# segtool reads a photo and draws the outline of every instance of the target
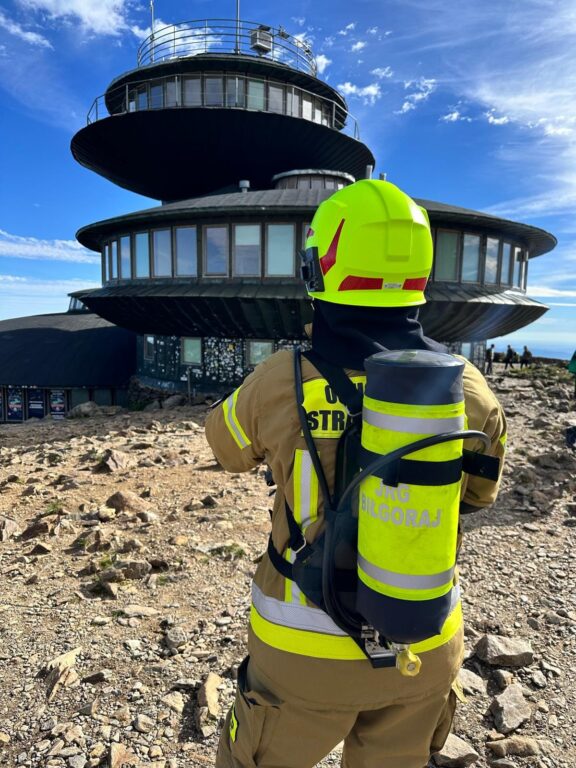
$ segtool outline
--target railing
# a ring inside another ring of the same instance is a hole
[[[308,120],[343,132],[358,140],[360,136],[358,121],[338,103],[301,88],[277,81],[260,79],[229,73],[199,73],[195,74],[153,78],[125,84],[109,90],[95,99],[87,115],[87,124],[112,116],[141,111],[174,108],[228,108],[276,113]]]
[[[220,54],[236,54],[268,59],[288,66],[315,76],[317,71],[316,61],[309,44],[306,40],[290,35],[281,27],[275,28],[253,22],[224,19],[208,19],[182,22],[157,29],[141,44],[137,56],[138,67],[173,59],[211,53]]]

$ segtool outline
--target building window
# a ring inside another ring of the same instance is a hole
[[[108,280],[107,246],[104,246],[101,251],[102,271],[102,283],[105,284]]]
[[[183,103],[185,107],[194,107],[202,105],[201,82],[200,77],[185,77],[183,80]]]
[[[266,276],[294,276],[295,233],[293,224],[269,224],[266,229]]]
[[[205,226],[204,233],[205,269],[205,275],[228,275],[229,244],[228,239],[228,230],[227,226]]]
[[[478,282],[479,278],[480,239],[478,235],[465,234],[463,241],[462,272],[462,282]]]
[[[162,109],[164,105],[164,92],[163,85],[161,82],[151,84],[150,89],[150,109]]]
[[[145,335],[144,338],[143,355],[145,360],[152,361],[155,359],[155,337],[152,335]]]
[[[261,242],[260,225],[254,225],[234,225],[234,232],[233,261],[233,274],[236,276],[259,276],[261,273]]]
[[[179,83],[178,78],[166,80],[165,85],[165,103],[166,107],[176,107],[180,106],[180,102]]]
[[[147,85],[141,85],[136,90],[136,105],[138,110],[144,110],[148,109],[148,92]]]
[[[205,106],[222,107],[223,105],[223,77],[206,77],[205,80],[205,101],[204,99]]]
[[[263,111],[265,108],[265,90],[263,81],[249,80],[248,83],[248,92],[247,105],[248,109]]]
[[[300,92],[296,89],[292,89],[288,88],[286,95],[286,114],[292,116],[296,117],[300,117]]]
[[[197,240],[196,227],[176,227],[175,232],[176,256],[176,276],[197,276]]]
[[[112,240],[109,245],[110,271],[110,276],[112,280],[117,279],[118,275],[118,245],[116,240]]]
[[[269,98],[268,105],[269,112],[284,113],[284,89],[282,86],[270,84],[268,94]]]
[[[135,234],[135,256],[136,278],[146,278],[150,276],[149,253],[149,239],[148,232],[141,232]]]
[[[459,233],[451,231],[437,230],[434,277],[435,281],[456,281],[457,279]]]
[[[312,120],[313,106],[312,97],[306,94],[302,94],[302,117],[308,120]]]
[[[500,277],[500,283],[506,285],[510,284],[511,255],[512,247],[510,243],[503,243],[502,254],[501,270]]]
[[[202,338],[183,337],[181,341],[181,363],[187,365],[198,366],[202,365]]]
[[[247,341],[247,365],[250,367],[254,367],[269,357],[274,352],[274,343],[271,341]]]
[[[227,107],[246,107],[246,84],[244,79],[239,77],[232,77],[228,76],[226,83],[226,89]]]
[[[515,246],[514,251],[514,266],[513,285],[517,287],[522,287],[523,270],[524,254],[521,248]]]
[[[153,240],[153,253],[154,277],[170,277],[172,273],[171,238],[171,232],[168,228],[164,230],[156,230],[152,232]]]
[[[131,240],[129,235],[120,238],[120,277],[124,279],[129,279],[131,276]]]
[[[486,252],[484,278],[484,282],[487,284],[494,284],[497,282],[498,268],[498,257],[499,243],[498,239],[487,237],[486,242]]]

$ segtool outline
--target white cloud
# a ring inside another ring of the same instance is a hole
[[[407,96],[400,109],[395,112],[397,114],[404,114],[415,109],[420,104],[426,101],[436,88],[437,84],[435,79],[422,77],[418,80],[414,80],[405,82],[404,86],[406,90],[412,89],[412,93]]]
[[[353,44],[351,48],[351,52],[358,52],[362,50],[366,47],[367,43],[364,41],[357,41],[357,42]]]
[[[440,118],[441,121],[446,122],[456,122],[460,121],[467,122],[472,122],[472,118],[461,114],[461,113],[458,109],[454,109],[453,111],[446,114]]]
[[[333,61],[326,56],[321,54],[316,57],[317,70],[319,74],[323,74],[326,69]]]
[[[218,47],[222,42],[222,38],[211,27],[193,28],[188,24],[178,25],[170,24],[157,17],[154,24],[154,61],[173,58],[175,56],[188,56],[200,54]],[[151,26],[143,28],[133,25],[129,29],[138,39],[143,40],[150,38],[152,31]],[[148,56],[151,52],[152,48],[148,46]],[[275,54],[275,59],[281,56]],[[278,48],[278,52],[283,50]]]
[[[375,35],[377,34],[379,30],[378,26],[375,26],[368,28],[366,31],[367,34]]]
[[[542,298],[576,298],[576,289],[570,289],[556,288],[544,285],[533,285],[529,284],[529,289],[528,291],[531,296]],[[574,305],[557,302],[554,306],[572,306]]]
[[[99,288],[100,284],[92,281],[79,279],[46,281],[19,277],[8,275],[0,275],[0,320],[30,315],[31,313],[40,314],[66,311],[70,300],[68,294],[80,290]]]
[[[391,78],[394,73],[390,66],[383,67],[385,68],[379,67],[371,70],[371,73],[380,79],[384,79]]]
[[[337,88],[344,96],[354,96],[362,99],[364,104],[373,105],[381,96],[381,91],[379,83],[373,83],[363,87],[358,86],[347,81],[347,82],[338,85]]]
[[[100,257],[82,246],[78,242],[71,240],[43,240],[31,237],[23,237],[0,230],[0,257],[6,257],[29,260],[58,261],[86,264],[100,264]]]
[[[487,120],[489,124],[499,126],[508,124],[510,121],[510,117],[503,115],[505,116],[495,117],[494,110],[490,110],[483,115]]]
[[[349,32],[351,32],[355,30],[356,24],[357,23],[353,22],[347,25],[342,29],[337,32],[337,34],[343,36],[347,36]]]
[[[128,0],[19,0],[21,6],[43,13],[49,18],[56,21],[74,21],[79,23],[84,31],[95,34],[118,36],[128,28],[127,17],[129,6]]]
[[[26,30],[18,23],[12,20],[0,8],[0,29],[3,29],[11,35],[20,39],[29,44],[45,48],[52,48],[51,44],[47,38],[40,34]],[[1,46],[0,51],[0,55],[4,55],[5,46]]]
[[[301,27],[304,26],[306,20],[305,17],[291,17],[291,20],[297,25]]]

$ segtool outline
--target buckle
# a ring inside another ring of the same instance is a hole
[[[297,549],[291,548],[293,553],[296,554],[300,553],[307,546],[307,542],[303,534],[302,536],[302,542],[301,546]]]

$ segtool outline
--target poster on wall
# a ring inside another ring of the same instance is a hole
[[[7,397],[7,422],[23,422],[23,390],[20,388],[8,388]]]
[[[50,413],[53,419],[63,419],[66,411],[66,394],[64,390],[50,390]]]
[[[27,418],[35,418],[42,419],[45,415],[45,405],[44,390],[36,388],[30,388],[28,391],[28,397]]]

